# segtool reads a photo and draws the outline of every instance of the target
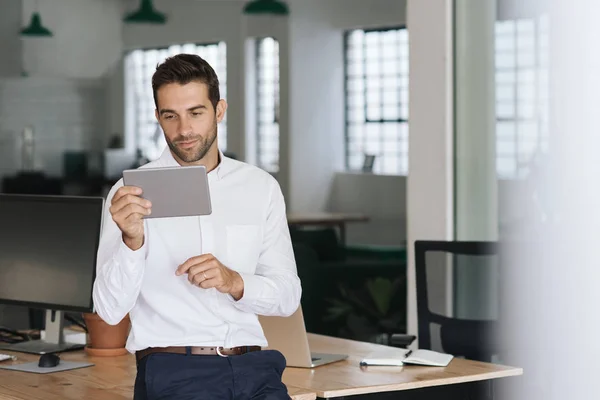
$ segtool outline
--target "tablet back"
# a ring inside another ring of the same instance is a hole
[[[143,189],[142,197],[151,201],[152,205],[152,213],[144,218],[153,218],[174,217],[208,215],[212,213],[211,202],[207,175],[205,166],[188,166],[184,167],[146,168],[127,170],[123,172],[124,185],[129,186],[137,186]]]

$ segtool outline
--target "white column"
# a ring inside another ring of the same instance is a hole
[[[455,240],[495,241],[498,237],[498,181],[496,172],[495,51],[496,0],[455,0],[455,147],[456,151],[455,172]],[[453,266],[455,271],[453,315],[457,317],[486,319],[497,317],[497,281],[491,264],[485,265],[492,258],[478,259],[468,257],[456,259],[461,263]]]
[[[407,17],[410,47],[410,63],[409,172],[407,184],[408,246],[408,332],[417,335],[416,295],[414,252],[414,241],[422,239],[448,240],[452,238],[454,226],[453,217],[453,49],[452,41],[453,23],[452,0],[439,0],[434,2],[419,0],[409,0],[407,6]],[[446,287],[439,287],[440,293],[446,292]]]
[[[328,15],[326,4],[321,0],[303,0],[290,3],[290,14],[289,41],[294,44],[289,47],[289,116],[290,124],[289,141],[290,211],[295,212],[312,212],[325,210],[328,201],[332,181],[336,172],[344,169],[344,76],[343,35],[341,30],[333,27]]]
[[[22,39],[19,34],[22,27],[22,0],[0,0],[0,39],[0,54],[2,54],[2,62],[0,62],[0,77],[13,77],[20,76],[22,71],[23,53]]]
[[[456,127],[455,136],[456,158],[455,170],[456,174],[456,240],[496,240],[498,232],[497,189],[495,135],[495,38],[496,0],[455,0],[455,67],[456,86],[455,93]]]

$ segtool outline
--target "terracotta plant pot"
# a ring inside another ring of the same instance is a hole
[[[129,315],[126,315],[120,323],[113,326],[108,324],[104,321],[95,313],[85,313],[83,314],[88,332],[88,343],[85,349],[90,355],[105,356],[110,356],[126,354],[125,346],[130,328],[130,322]]]

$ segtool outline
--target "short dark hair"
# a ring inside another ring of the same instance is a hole
[[[220,98],[219,81],[217,75],[214,70],[207,61],[197,55],[191,54],[179,54],[168,58],[163,63],[158,64],[152,78],[152,86],[155,105],[158,109],[157,97],[157,93],[161,86],[173,83],[177,83],[183,85],[195,81],[205,83],[208,87],[209,98],[215,110]]]

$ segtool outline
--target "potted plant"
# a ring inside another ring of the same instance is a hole
[[[393,280],[381,277],[376,277],[365,281],[363,285],[356,288],[351,288],[346,284],[339,284],[339,297],[327,299],[331,305],[327,310],[326,321],[337,321],[341,324],[338,329],[339,336],[356,340],[388,344],[390,335],[397,333],[403,333],[406,329],[406,292],[404,279],[400,278]]]
[[[130,328],[130,320],[128,314],[116,325],[110,325],[103,320],[97,313],[84,313],[83,316],[87,328],[88,336],[87,344],[85,350],[89,355],[98,356],[114,356],[127,354],[125,347]]]

